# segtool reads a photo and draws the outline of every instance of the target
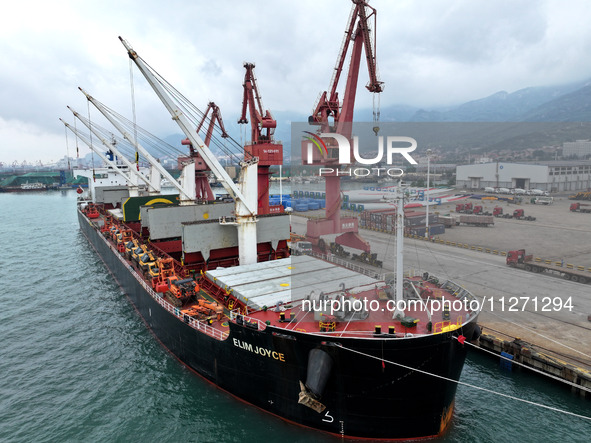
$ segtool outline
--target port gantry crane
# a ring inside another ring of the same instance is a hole
[[[353,5],[347,28],[328,91],[322,93],[309,119],[310,124],[319,126],[319,133],[337,133],[351,140],[354,109],[362,49],[364,48],[369,75],[369,81],[366,87],[371,93],[378,94],[383,91],[383,82],[379,81],[376,61],[375,40],[375,24],[377,11],[364,0],[353,0]],[[323,174],[326,181],[326,209],[325,218],[320,220],[309,220],[307,224],[307,238],[320,250],[327,248],[320,236],[331,234],[342,234],[335,239],[336,243],[369,252],[371,247],[358,233],[358,217],[341,218],[340,213],[342,200],[340,186],[339,167],[348,167],[352,165],[340,165],[337,142],[331,138],[323,138],[327,151],[321,154],[314,149],[312,157],[313,164],[332,168],[333,172]],[[353,43],[346,85],[342,101],[340,101],[337,89],[351,42]],[[307,144],[305,141],[302,145],[302,159],[307,157]],[[374,109],[374,119],[379,118],[379,109]],[[373,36],[369,23],[373,19]],[[349,157],[353,159],[353,151]],[[349,144],[353,150],[353,143]]]
[[[283,147],[281,143],[275,141],[273,136],[277,123],[269,110],[264,110],[254,71],[255,64],[246,62],[244,66],[246,71],[243,86],[243,99],[241,116],[237,123],[242,124],[248,124],[247,107],[250,113],[251,137],[250,143],[245,143],[245,156],[258,157],[258,214],[265,214],[282,212],[282,206],[269,206],[269,189],[270,165],[283,165]]]
[[[205,161],[201,156],[194,148],[187,137],[181,143],[189,146],[190,152],[190,157],[178,157],[179,169],[182,169],[181,164],[193,158],[195,166],[195,181],[196,199],[203,201],[214,201],[215,197],[209,183],[209,179],[207,173],[210,169]],[[226,133],[219,107],[213,102],[209,102],[207,108],[202,118],[197,127],[196,132],[199,133],[207,119],[211,110],[211,116],[209,119],[209,123],[204,141],[204,144],[209,147],[213,133],[214,126],[217,120],[220,129],[222,138],[227,138],[228,134]]]

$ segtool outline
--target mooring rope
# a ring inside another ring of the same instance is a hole
[[[496,395],[508,398],[542,408],[591,421],[591,417],[585,416],[550,406],[527,400],[498,392],[492,390],[456,380],[443,376],[407,366],[400,363],[387,360],[340,345],[338,346],[345,350],[377,360],[381,362],[390,364],[437,378],[475,389],[483,391]]]
[[[464,344],[467,344],[482,351],[489,353],[495,357],[499,357],[507,361],[520,366],[537,373],[569,385],[577,388],[584,391],[591,393],[591,389],[587,388],[583,386],[567,380],[561,378],[551,374],[546,373],[536,368],[527,365],[517,361],[511,359],[502,355],[497,354],[490,350],[479,347],[465,340]]]
[[[548,340],[559,345],[582,355],[591,359],[591,355],[585,353],[553,339],[542,334],[510,320],[496,313],[489,311],[485,313],[489,313],[507,322],[526,330],[532,333]]]

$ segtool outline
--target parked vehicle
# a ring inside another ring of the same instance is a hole
[[[532,199],[534,204],[539,204],[546,205],[553,204],[553,197],[545,196],[542,196]]]
[[[458,225],[462,224],[470,226],[480,226],[485,227],[494,225],[494,217],[489,215],[460,215],[459,219],[457,219],[456,224]]]
[[[533,255],[526,255],[524,249],[509,251],[506,258],[506,264],[512,267],[523,269],[530,272],[538,273],[545,272],[558,274],[567,280],[570,280],[574,282],[586,283],[591,280],[591,274],[579,270],[571,269],[539,261],[540,262],[533,261]]]
[[[306,255],[312,252],[312,243],[307,241],[299,241],[294,245],[293,245],[291,249],[291,253],[294,255]]]
[[[493,209],[493,214],[491,214],[495,217],[504,218],[509,218],[509,219],[513,217],[511,214],[504,214],[503,212],[503,208],[499,206],[498,206]]]
[[[513,218],[519,220],[535,221],[537,219],[534,217],[530,216],[526,216],[525,213],[524,209],[519,208],[519,209],[514,210],[513,214]]]
[[[571,212],[591,213],[591,204],[580,203],[578,202],[576,203],[572,203],[569,208]]]
[[[549,195],[548,191],[543,191],[539,189],[535,189],[531,190],[532,195],[548,196]]]

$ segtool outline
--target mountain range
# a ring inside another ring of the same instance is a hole
[[[434,109],[414,109],[410,107],[392,106],[382,110],[383,121],[440,122],[503,122],[536,121],[556,122],[591,121],[591,79],[584,81],[565,85],[553,86],[529,87],[511,93],[500,91],[489,96],[464,103],[457,106]]]
[[[393,105],[382,107],[380,121],[404,123],[410,132],[414,124],[452,122],[472,123],[487,122],[503,122],[503,126],[483,128],[478,125],[459,130],[446,128],[447,133],[442,135],[440,130],[430,130],[431,134],[422,134],[425,139],[420,145],[425,146],[438,139],[440,146],[461,144],[460,139],[470,146],[497,148],[509,143],[516,148],[533,147],[550,143],[560,144],[564,141],[591,138],[588,125],[570,125],[564,122],[591,122],[591,79],[565,85],[551,86],[528,87],[511,93],[500,91],[487,97],[444,108],[424,109],[407,105]],[[274,138],[283,142],[285,160],[289,157],[291,141],[291,122],[306,122],[309,115],[290,111],[272,111],[278,123]],[[509,130],[511,122],[553,122],[557,125],[543,125],[536,128],[529,126]],[[373,120],[372,109],[361,109],[355,111],[355,120],[369,122]],[[241,133],[232,115],[225,119],[228,132],[232,135]],[[166,142],[181,149],[179,141],[186,137],[180,134],[172,134],[163,138]],[[213,148],[215,155],[223,155],[222,150]],[[529,134],[525,142],[523,138],[525,133]],[[501,137],[496,132],[503,132],[505,136]],[[449,144],[442,141],[449,138]],[[426,128],[423,124],[421,132]]]

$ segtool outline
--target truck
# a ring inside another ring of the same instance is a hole
[[[591,274],[584,271],[566,268],[552,264],[541,262],[537,262],[533,260],[533,255],[526,255],[525,249],[519,249],[521,250],[508,251],[506,258],[506,264],[512,267],[525,270],[529,272],[540,273],[544,272],[559,275],[563,278],[574,282],[585,283],[591,281]]]
[[[531,216],[526,216],[525,213],[524,209],[518,208],[520,209],[515,209],[513,213],[513,218],[518,220],[535,221],[536,219],[535,217]]]
[[[570,206],[569,210],[572,212],[591,213],[591,204],[580,203],[578,202],[576,203],[572,203]]]
[[[456,224],[457,225],[463,224],[471,226],[481,226],[485,227],[494,225],[494,217],[491,215],[460,215],[459,219],[457,219]]]
[[[446,228],[451,228],[456,225],[456,217],[449,215],[445,216],[441,215],[439,215],[438,220],[439,218],[439,222],[443,224]]]
[[[470,202],[466,203],[462,203],[456,204],[456,208],[455,212],[459,213],[463,213],[470,214],[473,212],[473,204]]]
[[[512,218],[512,215],[507,213],[503,213],[503,208],[499,206],[496,207],[494,207],[492,216],[493,215],[495,217],[504,218],[508,218],[508,219]]]
[[[548,205],[553,204],[553,197],[549,196],[542,196],[540,197],[536,197],[532,198],[532,203],[537,204]]]
[[[482,205],[475,205],[473,210],[472,214],[477,215],[492,215],[492,214],[485,210]]]
[[[531,190],[531,195],[547,196],[549,195],[548,191],[544,191],[539,189],[535,189]]]
[[[292,244],[291,250],[291,254],[294,255],[306,255],[311,253],[312,251],[312,243],[308,241],[298,241],[294,244]]]

